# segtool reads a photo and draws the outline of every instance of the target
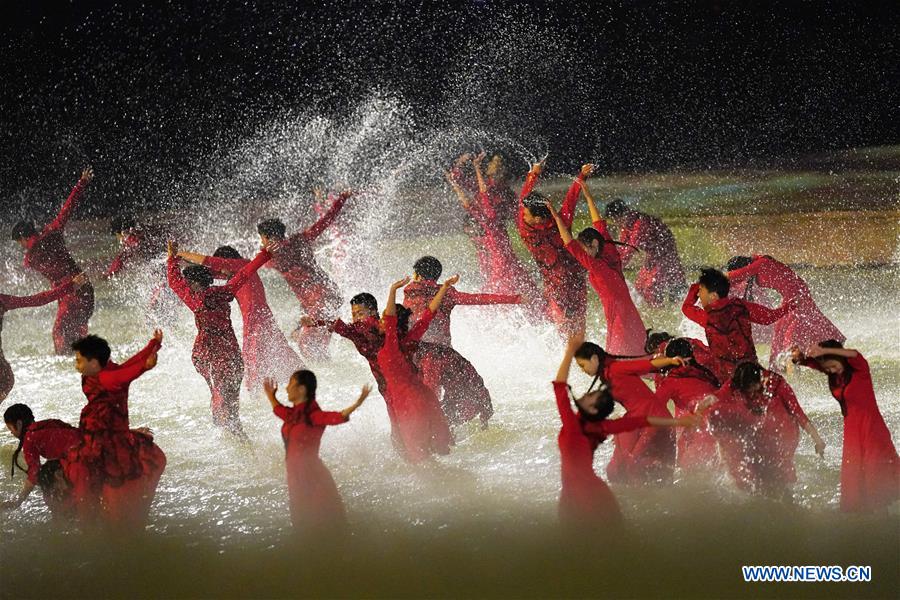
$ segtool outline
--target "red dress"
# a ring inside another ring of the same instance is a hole
[[[385,315],[384,320],[385,340],[377,355],[378,366],[385,379],[387,395],[385,399],[389,406],[389,414],[394,420],[394,427],[404,455],[410,462],[419,462],[434,454],[449,454],[452,439],[448,424],[435,394],[421,379],[401,345],[397,329],[397,315]],[[410,330],[403,340],[404,345],[420,339],[434,315],[429,309],[423,315]]]
[[[653,481],[672,481],[675,461],[675,433],[669,428],[653,428],[616,435],[613,455],[607,467],[607,477],[611,482],[638,483]],[[607,358],[601,366],[601,378],[608,384],[613,398],[626,409],[625,417],[645,417],[650,416],[672,418],[665,404],[645,384],[640,376],[656,370],[649,360],[612,360]]]
[[[684,270],[678,255],[675,239],[669,227],[656,217],[633,210],[623,222],[620,232],[620,241],[640,249],[645,253],[645,259],[637,275],[635,282],[636,289],[650,306],[660,306],[666,299],[673,299],[682,294],[686,284]],[[635,252],[635,248],[627,246],[619,247],[623,265],[627,264]]]
[[[593,462],[595,450],[609,435],[620,434],[649,426],[646,417],[624,417],[619,419],[596,422],[587,422],[573,409],[565,382],[554,381],[553,386],[558,410],[562,424],[558,437],[561,461],[561,490],[559,500],[559,515],[562,522],[576,527],[591,526],[615,526],[621,523],[622,515],[614,495],[607,485],[595,472]]]
[[[806,348],[823,341],[831,339],[843,342],[846,338],[829,319],[820,311],[805,281],[786,265],[768,256],[754,256],[752,261],[748,266],[728,272],[729,280],[736,283],[753,279],[758,286],[775,290],[782,298],[782,302],[791,302],[792,311],[775,323],[771,344],[770,365],[775,365],[777,356],[787,351],[794,346]]]
[[[744,362],[757,362],[757,354],[752,335],[751,323],[771,324],[785,316],[792,308],[786,302],[776,309],[770,309],[761,305],[731,297],[721,298],[710,304],[706,309],[696,306],[699,295],[699,284],[693,283],[682,306],[682,313],[691,320],[704,327],[710,351],[716,361],[711,367],[718,380],[724,385],[728,383],[738,365]]]
[[[346,520],[343,502],[330,472],[319,456],[320,442],[327,426],[345,423],[348,419],[339,412],[322,411],[316,402],[312,401],[290,407],[279,405],[273,408],[275,415],[283,421],[281,432],[286,451],[285,458],[292,525],[298,529],[316,528],[325,525],[343,525]]]
[[[21,308],[42,306],[58,299],[70,293],[72,285],[70,279],[51,290],[28,296],[16,296],[0,294],[0,334],[2,334],[3,316],[7,311]],[[0,340],[0,403],[4,400],[12,389],[14,384],[14,375],[12,369],[4,355],[2,345],[2,340]]]
[[[316,319],[330,319],[337,313],[343,301],[339,288],[327,273],[317,264],[314,252],[314,241],[334,222],[349,196],[340,195],[325,214],[309,228],[293,235],[281,242],[279,251],[275,254],[268,266],[280,272],[302,306],[305,313]],[[331,332],[317,327],[301,327],[297,339],[302,356],[320,357],[326,352]]]
[[[82,180],[78,181],[55,219],[38,234],[26,240],[26,249],[23,266],[38,272],[56,287],[81,272],[65,245],[64,228],[82,196],[87,183]],[[57,315],[52,332],[56,354],[68,354],[71,350],[71,343],[88,334],[88,322],[94,310],[94,292],[91,284],[85,284],[63,296],[59,300]]]
[[[93,519],[101,509],[109,521],[121,525],[141,526],[145,521],[160,477],[165,467],[166,457],[149,436],[129,429],[128,392],[130,384],[146,371],[146,359],[160,348],[159,342],[154,339],[142,350],[119,366],[110,360],[97,375],[82,377],[82,387],[88,402],[82,410],[79,423],[82,440],[78,446],[70,450],[64,462],[65,475],[71,483],[74,501],[82,518]]]
[[[520,193],[520,204],[517,216],[517,225],[521,238],[536,262],[544,283],[543,297],[547,318],[551,320],[562,334],[567,335],[584,330],[586,310],[586,285],[584,269],[565,249],[557,227],[552,218],[539,225],[528,225],[524,219],[524,206],[521,202],[533,189],[537,181],[537,175],[529,174]],[[570,188],[559,213],[566,227],[571,227],[574,217],[575,208],[580,191],[580,175]]]
[[[695,413],[698,403],[710,395],[715,395],[718,390],[718,383],[712,375],[694,365],[671,368],[657,380],[655,394],[663,402],[674,401],[676,419]],[[698,427],[681,429],[677,434],[677,465],[684,471],[713,468],[719,464],[716,442],[705,420]]]
[[[257,273],[253,273],[244,285],[237,289],[235,297],[241,312],[243,323],[243,333],[242,356],[245,368],[244,383],[248,390],[255,391],[259,389],[263,378],[272,378],[278,381],[285,381],[297,370],[303,368],[303,363],[291,347],[283,333],[277,325],[271,309],[268,303],[262,281]],[[215,257],[207,257],[203,264],[213,270],[218,278],[226,279],[232,274],[238,272],[251,262],[246,259],[234,259]]]
[[[569,253],[587,270],[590,283],[600,298],[607,326],[606,351],[612,354],[626,356],[636,356],[643,355],[646,338],[646,329],[639,313],[633,302],[622,271],[622,264],[615,246],[611,244],[605,244],[601,254],[596,257],[590,256],[576,239],[565,246]],[[592,226],[607,240],[611,240],[604,221],[597,221]]]
[[[236,432],[243,431],[238,417],[240,386],[243,375],[243,361],[231,321],[231,302],[238,291],[249,279],[271,256],[264,249],[222,286],[211,286],[200,291],[194,291],[179,270],[177,257],[170,257],[168,261],[168,277],[171,288],[194,314],[198,333],[193,346],[192,361],[197,371],[204,377],[211,391],[211,406],[214,423]]]
[[[27,478],[31,484],[38,485],[38,475],[41,465],[40,459],[51,460],[57,460],[66,457],[69,450],[80,444],[82,437],[80,430],[58,419],[51,419],[34,422],[27,427],[22,445],[22,451],[27,467]]]
[[[841,376],[829,375],[829,387],[834,398],[839,402],[844,420],[841,477],[841,511],[860,512],[884,509],[900,497],[900,460],[888,429],[878,407],[874,392],[870,370],[867,361],[860,353],[855,358],[847,358],[848,368]],[[806,360],[803,365],[821,371],[821,367],[813,360]]]

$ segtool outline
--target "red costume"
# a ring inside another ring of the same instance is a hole
[[[561,521],[576,527],[618,525],[623,519],[615,497],[607,485],[594,471],[593,460],[596,449],[608,436],[632,431],[649,426],[646,416],[638,417],[625,417],[618,419],[595,422],[586,421],[571,405],[567,383],[554,381],[553,386],[558,410],[562,424],[558,437],[561,461],[561,491],[559,501],[559,514]]]
[[[386,383],[386,401],[389,406],[389,414],[394,420],[394,428],[406,458],[412,462],[418,462],[426,459],[433,454],[448,454],[452,440],[447,421],[434,392],[423,382],[411,363],[407,353],[411,345],[421,339],[435,313],[427,310],[403,338],[403,349],[397,326],[397,315],[388,315],[384,317],[385,342],[377,355],[377,362]]]
[[[240,349],[232,326],[230,303],[241,288],[249,279],[271,256],[266,250],[262,250],[255,258],[241,269],[223,286],[211,286],[199,291],[194,291],[179,269],[177,256],[170,256],[168,260],[168,278],[171,288],[194,314],[198,333],[193,346],[192,361],[197,371],[204,377],[211,391],[211,405],[214,423],[236,432],[243,431],[238,417],[240,385],[243,374],[243,365]]]
[[[154,338],[145,348],[119,366],[110,360],[96,376],[82,376],[82,387],[88,402],[81,412],[79,427],[82,437],[81,443],[70,451],[64,462],[65,475],[72,485],[72,495],[82,518],[93,518],[101,506],[110,522],[140,526],[145,522],[155,490],[166,463],[166,457],[149,436],[129,429],[128,392],[130,384],[146,371],[146,360],[160,348],[160,343]]]
[[[759,286],[771,289],[781,295],[783,302],[792,304],[791,312],[775,323],[771,344],[770,367],[776,364],[776,357],[794,346],[806,348],[825,340],[833,339],[843,343],[845,337],[829,319],[819,310],[805,281],[786,265],[768,256],[754,256],[752,262],[745,267],[728,272],[728,277],[731,282],[754,282]]]
[[[27,427],[22,444],[22,451],[27,467],[27,478],[31,484],[38,485],[38,475],[41,465],[40,459],[55,460],[64,458],[70,449],[80,444],[82,437],[80,430],[58,419],[51,419],[34,422]]]
[[[639,313],[633,302],[623,274],[621,260],[613,243],[605,243],[600,253],[595,257],[590,256],[579,242],[573,239],[566,247],[569,253],[587,270],[590,282],[600,298],[607,326],[606,351],[612,354],[627,356],[636,356],[643,355],[646,338],[646,329]],[[607,229],[605,222],[601,220],[593,223],[593,227],[608,241],[613,241]]]
[[[664,403],[673,401],[675,408],[675,417],[678,418],[696,413],[698,403],[709,395],[715,395],[719,388],[718,382],[711,372],[691,364],[669,369],[657,379],[655,394]],[[677,435],[677,464],[684,471],[714,467],[718,462],[718,453],[715,439],[708,428],[708,424],[704,421],[700,426],[681,430]]]
[[[234,294],[241,312],[243,323],[243,337],[242,354],[245,370],[244,380],[247,390],[257,390],[261,385],[263,379],[268,377],[280,381],[286,380],[294,371],[303,368],[303,363],[288,343],[287,339],[277,325],[271,309],[268,304],[263,284],[258,274],[254,272],[244,284]],[[225,279],[238,272],[249,264],[250,260],[222,258],[213,256],[205,258],[203,264],[211,269],[217,278]]]
[[[586,310],[586,286],[584,269],[565,249],[557,227],[552,218],[539,225],[530,225],[525,222],[523,199],[529,195],[536,184],[538,178],[537,174],[529,173],[521,191],[517,225],[521,238],[532,255],[540,271],[544,284],[543,296],[547,316],[561,332],[567,335],[584,330]],[[580,191],[580,174],[570,188],[560,211],[560,215],[566,227],[571,227],[574,217],[575,207]]]
[[[70,279],[53,289],[30,296],[15,296],[0,294],[0,334],[2,334],[3,316],[7,311],[21,308],[42,306],[58,299],[70,293],[72,287]],[[14,386],[14,374],[3,353],[2,340],[0,340],[0,403],[7,396]]]
[[[669,429],[654,428],[617,435],[615,439],[615,449],[607,468],[607,477],[611,482],[634,483],[653,481],[670,481],[673,475],[675,460],[675,434]],[[601,365],[600,378],[608,384],[613,398],[626,409],[625,417],[645,417],[650,416],[672,418],[665,404],[642,381],[641,376],[655,370],[650,360],[614,360],[606,357]]]
[[[841,375],[829,375],[829,387],[833,396],[839,403],[844,420],[841,474],[841,511],[858,512],[884,509],[900,497],[900,459],[876,401],[869,366],[864,357],[858,353],[856,357],[846,359],[848,366]],[[808,359],[802,363],[811,368],[821,371],[820,365],[814,360]]]
[[[762,391],[751,399],[725,385],[717,394],[719,400],[708,413],[710,429],[717,439],[728,469],[739,488],[752,493],[782,492],[795,482],[794,454],[799,443],[799,430],[808,420],[793,391],[783,377],[771,371],[763,370]]]
[[[684,270],[678,255],[675,239],[670,229],[658,218],[641,212],[630,210],[624,218],[620,230],[620,241],[631,246],[621,246],[619,250],[623,265],[627,264],[638,248],[645,253],[645,260],[638,273],[635,282],[636,289],[650,306],[659,307],[664,301],[675,299],[682,294],[686,284]]]
[[[285,458],[292,525],[298,529],[329,525],[342,525],[346,521],[344,506],[334,481],[328,469],[319,457],[320,442],[327,426],[345,423],[348,419],[339,412],[322,411],[314,399],[288,408],[280,404],[274,407],[274,414],[284,422],[281,432],[286,452]]]
[[[27,239],[24,266],[38,272],[47,279],[56,287],[81,272],[65,245],[64,228],[82,196],[87,183],[83,180],[79,180],[55,219],[38,234]],[[94,310],[94,296],[93,287],[89,284],[85,284],[63,296],[59,300],[57,315],[52,332],[56,354],[67,354],[73,342],[88,334],[88,322]]]
[[[336,219],[349,196],[343,193],[334,202],[329,210],[314,224],[306,230],[296,233],[280,243],[280,248],[268,266],[281,273],[303,308],[304,312],[316,319],[328,319],[335,315],[343,301],[339,288],[324,270],[317,264],[314,254],[314,242]],[[320,356],[326,352],[330,335],[329,331],[318,328],[301,327],[297,340],[303,356]]]
[[[757,362],[757,356],[751,329],[751,323],[770,324],[779,320],[791,310],[790,304],[786,302],[776,309],[770,309],[761,305],[730,297],[718,299],[704,309],[696,306],[699,295],[699,284],[693,283],[682,306],[682,312],[686,317],[704,327],[710,350],[716,362],[711,367],[716,376],[723,384],[729,381],[738,365],[744,362]]]

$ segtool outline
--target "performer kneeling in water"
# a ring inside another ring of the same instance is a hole
[[[608,419],[614,408],[614,399],[610,388],[604,381],[597,390],[590,390],[583,397],[570,399],[570,389],[567,382],[572,359],[583,346],[583,333],[570,338],[553,384],[555,397],[562,425],[558,438],[561,460],[561,491],[559,499],[559,515],[562,523],[576,527],[606,527],[619,524],[622,518],[618,503],[608,486],[593,470],[593,457],[597,447],[609,436],[649,427],[694,426],[698,419],[693,415],[675,419],[652,416],[627,416],[612,420]],[[663,359],[658,365],[681,364],[676,360]]]
[[[315,374],[307,370],[297,370],[291,377],[286,387],[290,407],[282,405],[276,397],[277,383],[271,379],[264,379],[263,387],[276,416],[284,422],[281,432],[285,446],[288,489],[292,524],[299,531],[308,531],[312,529],[327,529],[344,526],[346,519],[344,506],[331,474],[319,456],[320,442],[327,426],[346,423],[353,412],[360,407],[371,391],[370,385],[364,386],[357,401],[340,412],[322,410],[316,401],[317,381]]]

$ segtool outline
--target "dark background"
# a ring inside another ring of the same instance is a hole
[[[44,193],[62,194],[88,161],[103,175],[95,184],[109,203],[143,193],[152,204],[163,183],[183,178],[278,114],[300,108],[338,117],[375,92],[397,98],[410,107],[409,118],[422,127],[453,126],[456,122],[504,133],[537,150],[550,150],[555,168],[568,169],[590,156],[612,171],[750,164],[833,149],[897,143],[896,45],[898,22],[892,3],[699,1],[695,3],[641,2],[364,2],[353,0],[322,3],[200,1],[116,3],[74,0],[6,3],[3,10],[0,202],[8,206]]]

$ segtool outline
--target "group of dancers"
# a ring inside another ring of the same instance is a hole
[[[560,417],[561,521],[579,526],[617,524],[622,519],[616,498],[593,466],[595,449],[609,436],[615,446],[605,477],[615,484],[672,484],[674,472],[727,472],[739,490],[789,501],[795,475],[794,456],[803,429],[821,455],[826,445],[784,377],[785,360],[823,372],[844,419],[840,507],[847,512],[883,511],[900,496],[900,460],[875,399],[869,366],[860,352],[843,347],[844,336],[818,308],[806,284],[792,269],[771,256],[733,257],[722,271],[709,267],[689,286],[672,233],[661,220],[613,199],[600,212],[588,185],[595,166],[583,165],[558,208],[537,190],[544,164],[533,164],[518,195],[514,194],[502,156],[462,154],[445,175],[467,218],[465,231],[474,244],[485,285],[481,294],[457,291],[458,275],[442,280],[441,260],[427,255],[414,262],[412,275],[390,285],[382,314],[373,293],[359,292],[350,299],[350,323],[338,317],[344,299],[338,285],[315,258],[318,241],[354,196],[349,190],[319,199],[317,221],[292,234],[278,218],[262,220],[257,227],[261,248],[252,259],[223,244],[209,256],[181,249],[168,240],[165,273],[151,267],[164,248],[162,237],[125,216],[112,221],[122,249],[99,279],[113,279],[125,269],[145,265],[159,279],[151,303],[171,291],[193,313],[197,331],[191,362],[209,386],[213,423],[246,442],[239,414],[240,387],[266,395],[282,425],[292,523],[298,530],[341,527],[347,520],[337,485],[318,454],[325,427],[345,423],[371,392],[366,385],[355,402],[340,412],[323,410],[317,402],[317,378],[304,364],[327,360],[331,334],[348,339],[368,363],[387,410],[393,444],[401,458],[418,464],[452,452],[455,429],[472,420],[487,428],[494,412],[490,394],[473,364],[452,347],[450,318],[457,305],[520,305],[530,321],[552,323],[566,346],[552,389]],[[40,230],[25,220],[12,227],[12,238],[24,248],[24,265],[49,280],[50,290],[28,297],[0,295],[0,326],[6,310],[59,302],[52,335],[57,354],[73,353],[86,401],[77,427],[55,419],[37,420],[28,405],[14,404],[3,413],[8,429],[19,441],[11,467],[26,472],[22,491],[2,508],[17,508],[38,485],[54,515],[136,529],[143,527],[167,459],[148,428],[132,428],[128,416],[128,385],[156,365],[164,334],[157,329],[144,349],[118,365],[106,340],[87,331],[94,308],[93,287],[66,247],[64,230],[94,174],[87,168],[54,220]],[[643,303],[656,308],[683,297],[682,313],[705,330],[706,342],[647,329],[622,270],[637,256],[643,257],[634,286]],[[291,344],[276,323],[258,272],[264,266],[280,273],[299,302],[302,316]],[[585,339],[587,324],[588,283],[602,304],[606,334],[602,345]],[[759,364],[753,325],[774,325],[768,369]],[[585,394],[574,394],[567,382],[572,359],[594,380]],[[511,221],[536,266],[540,284],[513,250],[509,226]],[[0,348],[0,402],[14,386],[13,373]],[[577,206],[583,197],[593,225],[573,235],[571,230]],[[778,292],[783,302],[774,309],[752,301],[762,288]],[[231,322],[231,301],[236,299],[244,322],[240,345]],[[280,381],[285,383],[287,406],[277,398]],[[609,418],[617,404],[626,411],[621,418]]]

